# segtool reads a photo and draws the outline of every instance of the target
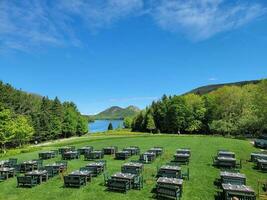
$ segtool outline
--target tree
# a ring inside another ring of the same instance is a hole
[[[64,135],[64,137],[69,137],[75,135],[76,133],[78,121],[78,113],[77,113],[75,108],[72,103],[63,103],[65,112],[64,113],[64,117],[62,126],[62,130]]]
[[[124,128],[128,129],[132,128],[132,124],[133,120],[131,117],[127,117],[124,119],[123,126],[124,124]]]
[[[41,140],[51,139],[52,126],[51,121],[52,116],[51,113],[51,103],[48,98],[49,97],[43,97],[42,100],[40,108],[39,117],[38,115],[40,126],[40,134]]]
[[[9,84],[5,84],[0,81],[0,100],[2,116],[3,117],[7,115],[7,112],[10,112],[7,122],[6,120],[0,122],[2,129],[1,135],[2,139],[0,142],[0,144],[5,145],[13,146],[15,140],[11,140],[11,135],[16,127],[16,120],[17,116],[23,116],[27,118],[27,124],[34,128],[34,134],[28,137],[31,139],[43,141],[51,139],[55,139],[61,136],[70,136],[87,132],[87,125],[84,120],[79,118],[81,115],[77,108],[75,104],[71,102],[64,102],[63,105],[57,97],[53,100],[51,100],[47,97],[41,97],[35,94],[31,94],[14,88]],[[27,139],[21,143],[27,142],[29,138],[25,138]],[[4,107],[6,110],[2,111]]]
[[[166,118],[168,130],[169,133],[179,133],[185,130],[186,124],[186,116],[189,114],[185,105],[185,101],[183,97],[179,96],[174,96],[170,101],[170,105],[167,112]]]
[[[1,148],[4,153],[5,153],[6,145],[6,143],[10,142],[14,136],[14,130],[13,132],[14,126],[14,125],[12,121],[12,112],[8,109],[6,109],[0,105],[0,138]]]
[[[29,141],[34,132],[34,130],[32,126],[30,125],[28,119],[24,116],[20,115],[16,117],[13,123],[14,123],[14,127],[13,129],[14,135],[13,140],[19,144],[19,146],[23,145],[24,143]]]
[[[184,96],[185,104],[187,108],[188,114],[186,117],[186,126],[185,131],[191,133],[199,131],[202,127],[203,125],[202,121],[204,120],[206,110],[204,102],[201,96],[193,94],[189,94]]]
[[[132,126],[132,131],[138,131],[142,132],[145,131],[145,127],[144,114],[145,113],[141,112],[133,119]]]
[[[257,91],[259,87],[258,85],[252,84],[248,84],[250,85],[243,86],[242,89],[243,94],[242,95],[242,103],[243,101],[242,108],[242,112],[241,116],[238,117],[237,125],[238,127],[237,134],[241,135],[243,134],[256,135],[260,133],[261,131],[262,123],[259,117],[258,112],[256,105],[258,102],[256,100],[258,96]]]
[[[58,138],[58,136],[62,133],[62,129],[63,115],[64,115],[63,110],[63,105],[62,107],[61,103],[57,97],[56,97],[52,103],[51,107],[50,111],[51,110],[50,122],[51,124],[51,136],[54,138]]]
[[[153,117],[151,114],[148,114],[146,117],[146,128],[151,134],[152,132],[152,130],[153,132],[156,128]]]
[[[237,130],[235,125],[232,123],[228,121],[224,120],[215,120],[210,124],[210,128],[212,132],[213,131],[218,134],[221,134],[225,136],[226,135],[230,135],[232,134]]]
[[[78,117],[77,128],[77,133],[78,135],[82,135],[88,133],[88,121],[86,117],[80,116]]]
[[[110,122],[108,126],[108,130],[113,130],[113,126],[111,122]]]
[[[256,90],[256,94],[254,100],[255,112],[258,118],[259,122],[259,128],[260,128],[259,132],[261,132],[258,134],[267,133],[267,79],[262,81],[258,84],[258,88]]]
[[[225,86],[209,94],[209,95],[213,96],[214,102],[213,102],[215,106],[213,107],[212,114],[212,122],[211,122],[209,127],[214,131],[218,132],[222,134],[230,134],[232,135],[237,134],[238,128],[238,123],[239,119],[242,115],[245,100],[243,94],[242,88],[241,87],[233,86]]]
[[[168,132],[167,111],[168,112],[169,107],[170,103],[170,99],[173,97],[168,97],[165,95],[164,94],[160,101],[154,102],[152,102],[151,109],[152,110],[151,113],[153,116],[154,121],[157,128],[161,132]]]

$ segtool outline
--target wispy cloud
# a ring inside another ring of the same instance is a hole
[[[67,12],[81,18],[86,26],[93,30],[107,26],[131,14],[135,15],[134,14],[143,8],[143,0],[98,0],[100,1],[90,0],[87,1],[83,0],[71,0],[67,1],[65,0],[61,0],[59,6],[63,12]]]
[[[0,0],[0,50],[21,50],[25,51],[45,46],[50,46],[63,47],[67,45],[76,46],[80,46],[83,42],[79,37],[79,31],[87,31],[90,33],[95,33],[101,29],[109,27],[118,21],[127,17],[141,17],[144,15],[152,17],[161,28],[168,31],[183,33],[191,39],[198,40],[203,40],[211,37],[218,33],[235,29],[248,23],[267,13],[266,7],[253,1],[245,0],[240,1],[236,0],[231,1],[227,0],[55,0],[51,1],[47,0],[26,0],[22,1]]]
[[[149,97],[135,97],[119,98],[113,98],[108,100],[111,102],[126,102],[137,101],[152,100],[156,100],[159,98],[157,97],[153,97],[147,96]]]
[[[156,2],[155,5],[154,11],[152,14],[159,25],[161,27],[166,30],[174,32],[181,32],[190,38],[194,40],[204,40],[218,33],[231,30],[237,28],[246,24],[250,22],[260,16],[266,13],[267,9],[263,6],[254,2],[242,1],[214,0],[161,0]]]
[[[70,45],[78,46],[82,43],[77,36],[77,31],[75,28],[75,23],[80,22],[83,24],[84,28],[89,28],[91,32],[106,26],[107,26],[136,11],[142,8],[143,4],[143,0],[101,0],[97,1],[93,0],[60,0],[48,1],[32,0],[18,1],[2,0],[0,3],[0,49],[9,49],[26,51],[34,47],[47,46],[61,46]]]
[[[212,77],[207,80],[212,81],[217,81],[218,79],[219,78]]]
[[[71,31],[65,27],[64,20],[64,14],[54,12],[44,1],[39,1],[35,0],[29,1],[12,1],[4,0],[0,2],[0,43],[1,47],[13,49],[18,50],[27,50],[33,46],[37,47],[44,44],[53,45],[59,46],[64,44],[65,40],[68,40],[66,36],[70,37],[72,35],[67,33]],[[53,20],[58,19],[60,20]]]

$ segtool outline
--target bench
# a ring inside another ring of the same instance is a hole
[[[6,176],[2,175],[0,175],[0,182],[6,180]]]
[[[171,188],[165,187],[159,186],[161,187],[157,187],[157,198],[159,199],[163,198],[161,199],[173,199],[177,200],[180,199],[180,198],[182,194],[181,195],[181,190],[178,188]]]
[[[30,176],[18,176],[17,179],[17,187],[23,186],[27,186],[32,187],[37,185],[38,184],[37,179],[33,178]]]
[[[34,159],[32,160],[37,162],[37,164],[35,170],[37,170],[43,167],[43,160],[39,159]]]
[[[267,139],[256,139],[254,142],[254,146],[260,148],[267,148]]]
[[[80,188],[82,186],[86,185],[86,181],[85,178],[78,176],[64,176],[64,186],[67,187],[76,187]]]
[[[95,166],[87,166],[85,167],[80,168],[80,171],[91,171],[92,172],[92,176],[95,177],[96,177],[102,173],[104,171],[100,170],[102,169]]]
[[[130,182],[127,180],[121,180],[119,181],[111,179],[109,179],[108,178],[107,183],[108,190],[120,191],[126,193],[128,189],[129,190],[130,188]]]
[[[144,184],[143,177],[142,176],[138,176],[134,181],[134,187],[133,185],[134,189],[141,190],[143,187],[143,182]]]
[[[10,158],[8,162],[6,163],[8,164],[3,166],[11,168],[14,167],[17,163],[18,159],[16,158]]]
[[[53,177],[59,173],[59,170],[58,170],[52,166],[46,166],[43,168],[47,171],[48,175],[48,178],[52,178]]]
[[[102,159],[104,156],[104,155],[103,151],[94,151],[84,154],[84,160],[87,161],[98,159]]]
[[[225,178],[222,178],[221,182],[225,184],[238,185],[246,185],[246,180],[244,179],[235,179],[228,177],[230,178],[227,177],[223,177]]]

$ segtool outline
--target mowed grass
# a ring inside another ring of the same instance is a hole
[[[88,145],[92,145],[96,149],[101,149],[106,146],[115,145],[120,149],[132,145],[136,145],[140,147],[142,153],[154,146],[162,146],[166,152],[152,164],[145,165],[144,177],[145,181],[143,190],[132,190],[124,194],[106,191],[103,181],[103,175],[96,178],[86,186],[79,189],[63,188],[63,180],[58,175],[47,182],[32,188],[16,188],[16,179],[14,178],[0,183],[0,200],[49,200],[53,199],[64,200],[128,200],[138,200],[153,199],[153,195],[152,190],[155,186],[156,180],[155,178],[157,167],[170,161],[177,148],[186,147],[191,148],[192,154],[189,166],[190,170],[190,180],[184,182],[184,191],[182,200],[213,200],[216,193],[216,188],[213,183],[215,179],[219,176],[219,169],[212,167],[212,156],[216,155],[218,149],[228,149],[236,153],[237,159],[249,160],[251,152],[259,151],[252,146],[249,141],[206,136],[187,136],[136,134],[127,135],[127,133],[118,135],[114,134],[110,136],[104,135],[99,135],[91,136],[69,140],[43,146],[41,151],[52,149],[56,149],[60,146],[71,145],[75,145],[77,148]],[[253,187],[257,192],[257,181],[267,179],[267,175],[254,169],[252,163],[248,162],[243,164],[241,172],[246,174],[247,178],[247,184]],[[122,164],[128,161],[117,161],[111,156],[104,156],[107,161],[107,166],[109,174],[120,171]],[[68,173],[89,163],[81,158],[80,160],[69,161]],[[34,152],[20,154],[11,157],[16,157],[21,161],[38,158],[38,151]],[[45,161],[44,163],[52,163],[62,158],[59,157],[54,159]],[[138,159],[137,155],[128,160]],[[184,170],[188,166],[183,166]]]

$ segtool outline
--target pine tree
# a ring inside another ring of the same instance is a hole
[[[63,113],[63,105],[62,107],[61,103],[57,97],[56,97],[52,103],[51,108],[51,134],[53,138],[58,138],[58,137],[62,132]]]
[[[76,106],[72,103],[66,102],[63,104],[64,108],[64,117],[62,127],[62,131],[64,135],[64,137],[68,137],[73,136],[76,134],[78,121],[79,113],[77,113],[77,111]]]
[[[51,139],[51,129],[52,131],[51,122],[51,104],[48,98],[49,97],[43,97],[42,100],[40,110],[39,116],[40,130],[41,140]]]
[[[77,126],[77,134],[80,135],[88,133],[89,129],[88,131],[88,122],[87,118],[83,116],[79,116]]]
[[[146,128],[151,134],[152,132],[152,130],[153,132],[156,128],[153,117],[151,114],[148,114],[146,117]]]
[[[113,126],[111,122],[110,122],[108,126],[108,130],[113,130]]]
[[[75,104],[71,102],[65,102],[63,105],[57,97],[53,100],[51,100],[47,97],[40,97],[39,95],[31,94],[16,89],[11,86],[0,81],[0,102],[1,106],[0,111],[2,116],[6,120],[0,120],[0,130],[0,145],[13,145],[19,142],[14,140],[14,135],[13,134],[17,123],[15,122],[18,116],[27,118],[27,123],[20,119],[20,123],[29,125],[34,128],[34,134],[30,136],[26,135],[26,140],[21,142],[22,143],[27,142],[28,139],[42,141],[59,138],[57,137],[66,134],[66,136],[70,136],[78,134],[83,134],[88,132],[88,122],[83,119]],[[18,137],[15,139],[20,138],[21,134],[17,134]],[[1,131],[5,129],[5,132]],[[19,132],[22,133],[21,129]],[[5,108],[3,112],[3,108]],[[9,116],[6,118],[4,117]]]

